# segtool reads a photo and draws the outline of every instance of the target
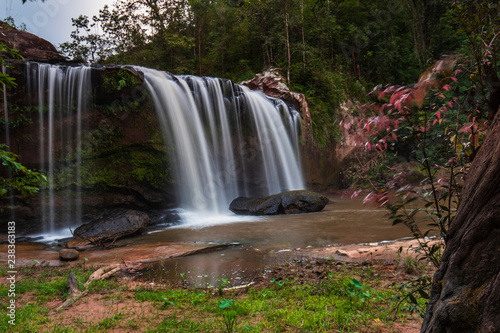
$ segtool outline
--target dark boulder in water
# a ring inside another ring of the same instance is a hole
[[[89,241],[97,245],[110,241],[114,241],[119,238],[137,233],[143,230],[149,221],[149,215],[143,212],[132,210],[118,210],[86,224],[82,225],[74,230],[74,237]]]
[[[238,197],[231,202],[229,209],[233,212],[240,215],[267,215],[290,214],[295,214],[321,211],[329,201],[326,197],[318,193],[304,190],[300,190],[296,191],[289,191],[261,198]]]

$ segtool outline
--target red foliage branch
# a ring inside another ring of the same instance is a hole
[[[361,144],[370,150],[386,150],[390,141],[397,142],[399,126],[403,123],[408,122],[410,116],[417,110],[428,107],[432,114],[426,123],[414,129],[419,135],[428,131],[430,127],[445,121],[443,114],[454,108],[460,108],[457,97],[446,97],[446,93],[452,91],[458,83],[457,75],[462,73],[461,69],[454,70],[457,61],[455,57],[448,57],[435,63],[426,70],[420,77],[418,82],[412,85],[404,86],[393,85],[377,86],[369,95],[376,101],[364,104],[360,108],[360,115],[341,122],[341,126],[352,134],[357,144]],[[488,124],[479,117],[469,117],[468,122],[460,128],[460,133],[469,133],[469,139],[476,148],[479,144],[479,134],[484,134],[488,128]],[[423,104],[431,94],[442,104],[430,107]]]

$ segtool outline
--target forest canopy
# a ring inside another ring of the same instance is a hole
[[[83,61],[141,65],[169,71],[175,74],[191,74],[222,77],[238,82],[247,79],[271,66],[281,70],[292,89],[306,94],[315,120],[314,131],[318,144],[327,144],[335,140],[338,131],[333,126],[338,108],[344,100],[361,99],[377,83],[405,84],[416,82],[420,74],[442,56],[458,52],[467,53],[467,35],[460,27],[461,10],[469,1],[437,0],[395,0],[387,1],[343,0],[339,1],[323,0],[229,0],[213,1],[191,0],[118,0],[111,6],[105,6],[94,17],[80,16],[73,19],[72,40],[60,45],[60,49],[68,56]],[[496,6],[486,2],[486,6]]]
[[[421,71],[442,55],[459,49],[465,36],[457,33],[458,27],[451,1],[422,1],[406,0],[380,1],[278,0],[219,1],[181,0],[143,0],[139,1],[117,0],[112,7],[104,6],[97,15],[91,18],[84,16],[72,19],[75,30],[72,35],[72,41],[62,44],[61,48],[69,55],[83,60],[143,64],[161,68],[176,73],[220,76],[238,79],[272,66],[282,68],[292,83],[308,83],[307,76],[319,70],[331,72],[346,71],[358,79],[373,82],[387,82],[401,84],[415,81]]]

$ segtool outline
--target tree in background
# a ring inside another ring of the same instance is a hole
[[[111,50],[108,41],[100,35],[98,22],[90,23],[88,17],[82,15],[77,18],[72,20],[73,26],[77,29],[71,33],[72,42],[66,42],[61,44],[60,47],[61,51],[75,59],[82,61],[88,60],[93,63],[100,59],[103,59],[111,54]]]
[[[104,7],[96,17],[74,19],[75,29],[71,42],[63,43],[62,48],[68,54],[74,56],[89,53],[83,60],[92,59],[89,45],[99,45],[100,55],[93,57],[101,62],[143,65],[169,71],[175,74],[193,74],[224,77],[237,82],[248,79],[270,66],[280,69],[293,90],[304,93],[308,98],[313,118],[313,132],[317,144],[324,146],[339,140],[338,117],[340,106],[346,100],[365,101],[366,87],[373,83],[388,82],[395,84],[405,84],[416,81],[419,74],[443,54],[455,51],[460,47],[461,39],[454,32],[455,22],[449,16],[451,0],[442,1],[400,0],[388,1],[328,0],[249,0],[245,1],[229,0],[208,1],[194,0],[143,0],[139,1],[121,0],[110,7]],[[94,40],[95,34],[102,40]]]

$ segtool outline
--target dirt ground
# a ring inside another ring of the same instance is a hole
[[[295,258],[284,264],[277,264],[265,272],[256,273],[253,279],[254,286],[269,285],[272,279],[277,279],[299,277],[302,281],[322,279],[326,274],[326,264],[341,265],[347,261],[351,265],[372,267],[385,283],[398,283],[409,277],[397,267],[396,259],[399,253],[404,256],[416,257],[420,254],[416,250],[419,243],[415,240],[402,240],[400,241],[363,244],[354,244],[317,248],[306,248],[294,252]],[[120,248],[109,249],[105,251],[99,249],[83,252],[86,258],[99,257],[101,265],[120,265],[120,271],[117,275],[120,285],[126,286],[125,290],[132,290],[139,285],[151,287],[151,283],[142,279],[138,279],[136,274],[149,265],[163,259],[189,255],[195,255],[200,252],[218,250],[221,246],[213,247],[190,243],[164,245],[153,250],[150,245],[142,245]],[[128,322],[135,322],[140,323],[142,319],[150,321],[162,317],[154,313],[159,311],[151,302],[139,302],[126,292],[116,291],[122,294],[118,300],[108,295],[92,294],[84,297],[64,311],[53,314],[54,318],[57,322],[73,325],[80,323],[98,322],[120,312]],[[20,264],[33,265],[32,257],[36,257],[41,264],[50,266],[69,265],[59,260],[57,251],[43,248],[41,244],[28,243],[18,245],[18,257],[25,258]],[[395,332],[408,333],[419,333],[421,323],[420,319],[415,318],[403,323],[395,323],[391,330]],[[29,302],[35,295],[24,295],[24,302]],[[56,301],[52,301],[50,305],[55,308],[61,305]],[[8,251],[0,250],[0,261],[6,261],[1,256]],[[126,332],[115,327],[109,332]],[[7,282],[4,277],[0,279],[2,284]],[[180,284],[174,287],[186,287]],[[76,261],[81,263],[83,259]]]
[[[138,287],[149,288],[165,288],[165,285],[154,284],[137,276],[137,270],[128,268],[122,264],[121,269],[115,276],[119,284],[115,292],[110,292],[86,295],[63,310],[51,314],[52,321],[64,326],[85,330],[89,323],[97,323],[114,316],[128,323],[128,328],[112,327],[106,332],[128,332],[134,327],[133,323],[137,323],[136,331],[141,331],[141,323],[147,323],[148,327],[158,325],[161,321],[168,314],[168,310],[160,309],[151,302],[135,300],[133,291]],[[342,271],[347,266],[370,269],[374,271],[375,276],[380,277],[382,285],[399,284],[409,277],[397,267],[393,260],[374,262],[362,260],[347,263],[331,258],[326,258],[325,253],[337,253],[337,251],[347,251],[345,247],[321,251],[317,249],[310,250],[311,256],[301,256],[286,263],[275,266],[269,271],[258,273],[253,277],[252,288],[269,287],[276,281],[299,278],[299,283],[314,282],[326,278],[329,272],[337,270]],[[405,322],[396,322],[389,327],[381,326],[380,332],[415,333],[420,332],[421,320],[416,316]],[[223,290],[236,299],[240,297],[246,297],[246,288],[238,287],[229,287]],[[349,251],[354,251],[351,255],[351,259],[365,259],[366,253],[363,249],[366,245],[361,246],[356,250],[356,245],[348,245]],[[190,286],[180,280],[171,282],[168,288],[185,288]],[[32,294],[25,294],[20,305],[33,302],[36,296]],[[62,305],[62,300],[55,300],[46,305],[54,309]],[[385,254],[389,251],[384,246]],[[215,288],[214,295],[219,291]],[[374,245],[368,248],[375,249]],[[7,282],[2,278],[2,283]]]
[[[307,249],[303,250],[304,255],[323,258],[327,256],[342,261],[363,261],[386,262],[393,262],[400,251],[402,256],[409,256],[416,257],[420,255],[419,248],[419,242],[414,239],[409,240],[389,241],[384,242],[363,244],[351,244],[328,247]],[[429,240],[428,246],[442,242],[437,240]]]

